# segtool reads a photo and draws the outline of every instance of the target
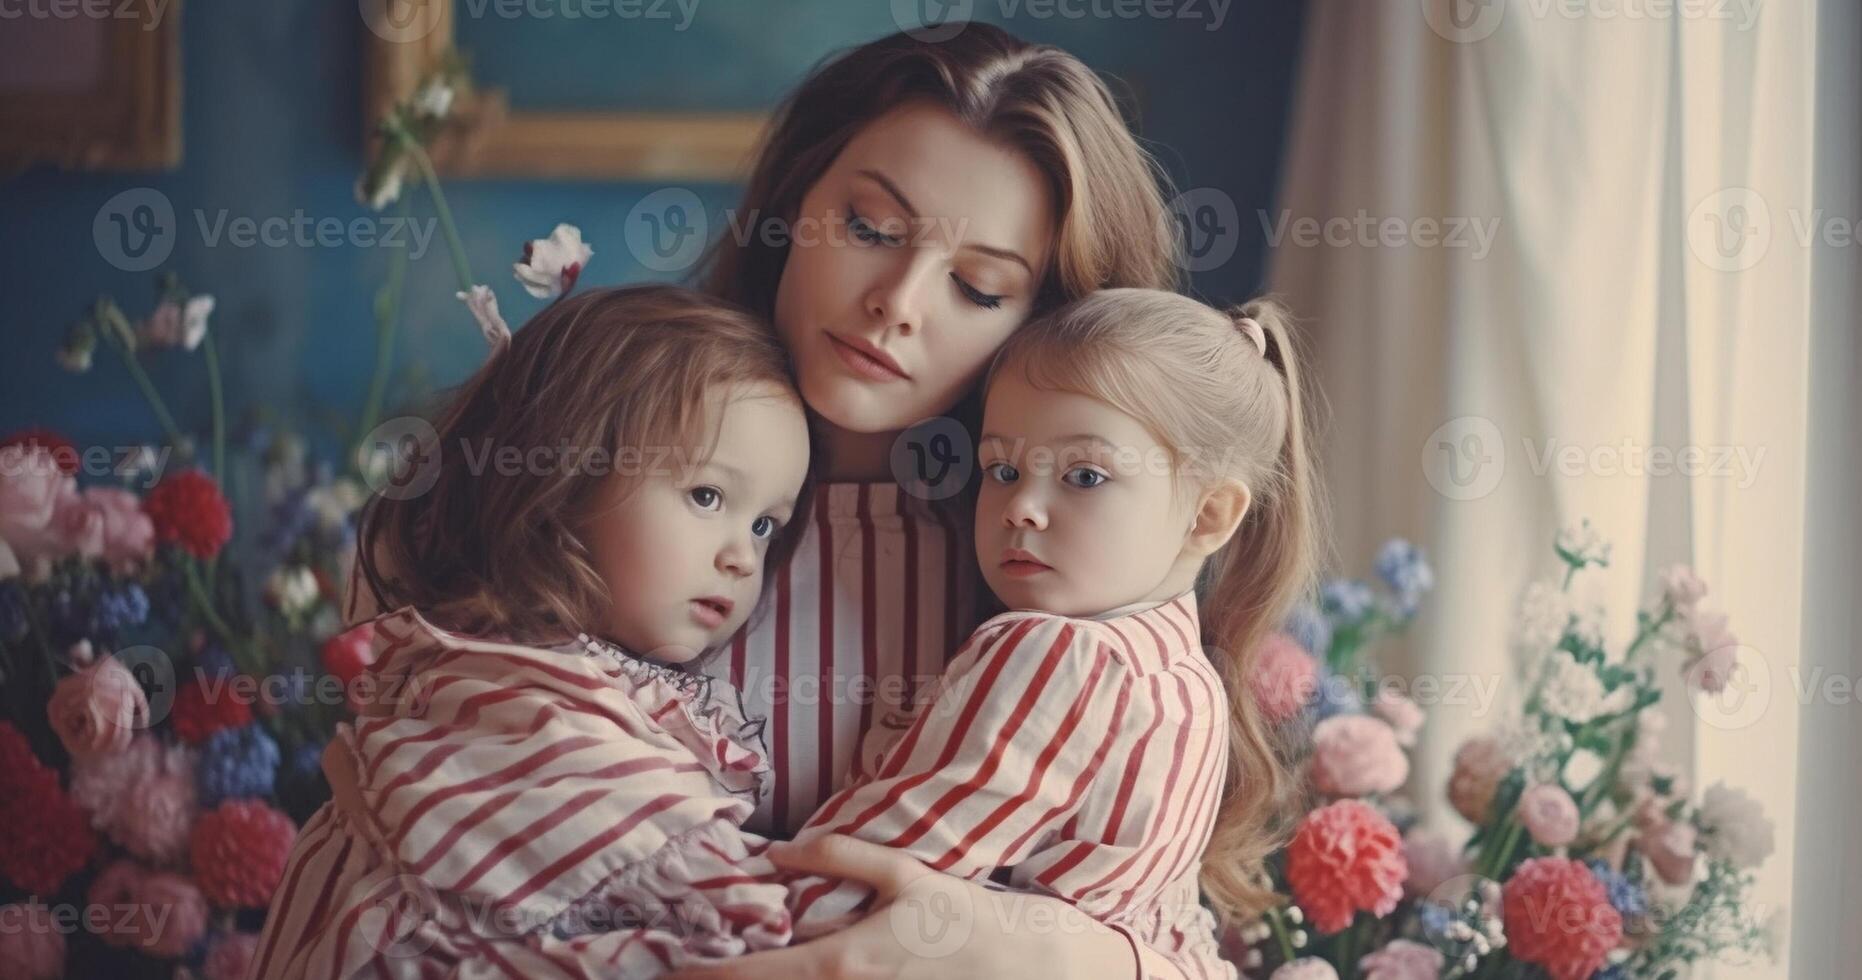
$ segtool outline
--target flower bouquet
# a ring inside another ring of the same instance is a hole
[[[303,439],[258,419],[230,426],[223,400],[213,299],[165,275],[152,311],[134,322],[111,298],[99,299],[67,333],[56,360],[69,371],[85,372],[100,350],[118,355],[165,435],[165,444],[120,453],[80,448],[47,428],[0,439],[0,828],[0,977],[157,976],[244,977],[300,824],[330,795],[319,761],[335,725],[348,715],[373,653],[370,627],[344,630],[339,609],[360,507],[398,464],[395,446],[371,445],[387,384],[406,253],[398,252],[375,304],[378,362],[345,468],[312,459]],[[426,183],[452,246],[466,304],[494,351],[510,338],[489,287],[473,284],[423,145],[447,114],[451,76],[442,74],[389,116],[377,158],[357,187],[364,205],[408,207],[400,182],[411,169]],[[143,365],[146,359],[199,355],[211,399],[211,430],[203,440],[182,428]],[[527,246],[514,271],[527,291],[546,299],[569,289],[592,253],[572,225]]]
[[[1396,792],[1409,773],[1405,753],[1424,717],[1414,702],[1380,683],[1364,652],[1368,643],[1403,626],[1433,579],[1420,555],[1400,540],[1386,546],[1378,562],[1389,596],[1362,582],[1328,582],[1317,605],[1301,609],[1258,660],[1254,686],[1265,715],[1281,728],[1305,790],[1288,844],[1269,866],[1284,903],[1224,937],[1231,955],[1248,973],[1280,980],[1543,977],[1558,979],[1676,976],[1688,964],[1709,958],[1777,955],[1783,915],[1761,918],[1747,902],[1755,870],[1772,851],[1772,830],[1759,803],[1738,789],[1716,784],[1693,802],[1679,777],[1659,762],[1661,671],[1677,667],[1690,689],[1718,693],[1734,672],[1736,644],[1723,616],[1704,607],[1705,584],[1684,566],[1665,571],[1660,592],[1637,616],[1637,633],[1621,651],[1610,650],[1603,637],[1603,609],[1573,601],[1570,584],[1586,567],[1607,565],[1610,551],[1586,522],[1561,532],[1555,544],[1563,579],[1527,588],[1513,630],[1525,695],[1511,723],[1460,746],[1446,793],[1452,808],[1475,828],[1463,846],[1416,823],[1412,807]]]

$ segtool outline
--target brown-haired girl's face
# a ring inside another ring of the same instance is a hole
[[[978,380],[994,351],[1032,311],[1052,251],[1054,201],[1042,172],[1025,154],[980,135],[939,105],[916,101],[880,116],[855,135],[802,199],[776,298],[775,321],[781,338],[794,357],[801,392],[811,408],[840,428],[863,433],[892,432],[949,411]]]
[[[805,415],[792,390],[763,382],[710,399],[706,415],[716,435],[708,453],[701,447],[640,447],[638,472],[621,472],[610,478],[604,501],[585,532],[594,563],[611,596],[607,635],[633,653],[665,663],[685,662],[729,638],[745,623],[759,598],[768,550],[783,525],[791,521],[810,458]]]

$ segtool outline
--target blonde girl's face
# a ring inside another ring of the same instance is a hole
[[[989,586],[1010,609],[1038,610],[1068,616],[1092,616],[1135,602],[1168,599],[1189,586],[1201,561],[1185,552],[1195,510],[1172,476],[1172,457],[1138,420],[1103,401],[1080,394],[1039,389],[1028,384],[1017,369],[1000,370],[990,383],[977,462],[983,478],[976,511],[975,544],[979,564]]]
[[[778,530],[791,520],[808,465],[809,441],[802,407],[791,389],[764,384],[740,388],[712,400],[706,417],[715,425],[716,441],[708,456],[680,447],[641,447],[635,481],[624,471],[609,477],[608,495],[585,531],[595,564],[612,597],[608,636],[631,652],[661,662],[682,663],[729,639],[747,620],[760,593],[768,549]]]
[[[943,107],[912,102],[875,119],[850,141],[801,201],[776,299],[775,321],[782,340],[795,359],[800,389],[810,407],[842,429],[864,433],[895,431],[949,411],[978,380],[995,350],[1031,312],[1051,251],[1053,201],[1043,174],[1026,155],[977,135]]]

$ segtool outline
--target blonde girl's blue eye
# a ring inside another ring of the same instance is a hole
[[[688,498],[701,509],[707,511],[714,511],[722,506],[723,494],[718,488],[707,485],[695,487],[688,491]],[[709,502],[703,498],[711,498]]]
[[[1012,465],[1005,462],[991,463],[983,469],[985,474],[1001,483],[1013,483],[1019,478],[1019,472]]]
[[[1091,489],[1109,481],[1109,476],[1092,467],[1080,466],[1071,470],[1063,477],[1063,481],[1074,487],[1082,489]],[[1077,475],[1081,476],[1083,481],[1076,481],[1069,479]],[[1091,478],[1089,482],[1083,479]]]

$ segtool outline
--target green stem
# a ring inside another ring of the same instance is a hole
[[[227,645],[229,653],[235,658],[236,664],[244,673],[253,674],[256,665],[250,658],[243,642],[219,614],[201,577],[198,566],[192,557],[183,557],[182,568],[190,592],[208,623]]]
[[[376,357],[374,370],[360,423],[350,455],[352,463],[360,476],[362,441],[374,428],[381,411],[392,359],[401,301],[409,261],[407,249],[396,249],[391,257],[388,280],[376,295],[373,310],[376,322]],[[405,221],[409,210],[407,200],[404,194],[399,204],[400,217]]]
[[[222,375],[213,332],[210,328],[204,338],[204,356],[208,374],[212,415],[213,461],[213,473],[217,479],[225,480],[225,433],[226,429]]]
[[[1355,920],[1340,933],[1338,940],[1338,972],[1341,980],[1353,980],[1356,969],[1354,943],[1357,924]]]
[[[431,193],[442,228],[445,234],[462,291],[470,291],[474,284],[463,246],[438,178],[430,159],[419,142],[403,129],[397,128],[393,133],[420,170],[423,179]]]
[[[1271,930],[1280,948],[1284,962],[1290,962],[1296,958],[1295,950],[1291,940],[1290,932],[1287,928],[1279,908],[1274,908],[1269,910],[1266,917]]]
[[[180,429],[151,380],[138,362],[135,352],[111,341],[112,348],[117,351],[131,376],[137,384],[172,444],[178,449],[184,445],[185,439]],[[120,313],[111,312],[120,319]]]

